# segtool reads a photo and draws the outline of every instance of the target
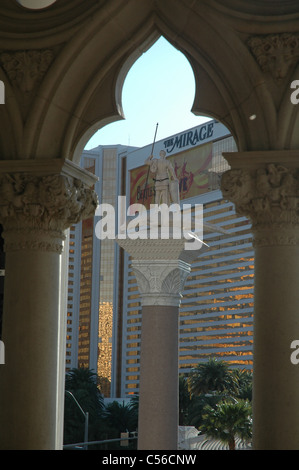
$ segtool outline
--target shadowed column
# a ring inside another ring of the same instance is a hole
[[[66,297],[63,288],[65,271],[62,265],[62,254],[65,231],[69,226],[83,218],[93,215],[97,202],[93,191],[81,181],[77,179],[65,170],[54,174],[34,172],[5,173],[0,176],[1,199],[0,218],[4,228],[3,236],[5,241],[6,265],[3,324],[3,341],[5,345],[5,364],[1,365],[0,384],[0,448],[7,450],[53,450],[62,448],[63,424],[66,305]],[[54,163],[54,167],[61,165],[59,161]],[[88,179],[86,174],[81,177]]]
[[[173,450],[177,448],[178,436],[178,323],[178,306],[143,306],[142,311],[142,320],[140,374],[139,407],[138,444],[139,449],[157,450],[162,449]]]
[[[137,281],[141,298],[142,312],[139,407],[138,444],[138,450],[176,450],[178,443],[178,416],[179,412],[178,403],[178,361],[179,347],[178,343],[179,321],[179,306],[185,281],[190,272],[190,258],[197,256],[199,252],[184,251],[185,239],[141,239],[133,240],[127,239],[117,241],[133,258],[132,265]]]
[[[253,447],[258,450],[299,450],[299,368],[291,362],[291,343],[299,338],[299,291],[298,287],[299,277],[299,173],[297,152],[248,152],[224,155],[233,169],[223,175],[222,182],[223,195],[236,204],[236,211],[252,219],[253,242],[255,250],[254,332],[253,416]]]

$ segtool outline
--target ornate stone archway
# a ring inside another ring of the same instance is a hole
[[[83,146],[91,132],[110,121],[121,118],[121,88],[128,66],[162,34],[186,55],[192,64],[197,84],[197,91],[193,108],[193,112],[213,116],[225,124],[233,133],[240,151],[296,147],[296,139],[291,130],[295,123],[294,108],[289,101],[289,86],[292,76],[296,77],[297,39],[294,20],[273,15],[273,6],[267,2],[267,6],[258,6],[254,22],[242,1],[231,3],[231,8],[221,6],[222,2],[166,1],[129,1],[95,2],[86,0],[84,8],[80,0],[58,2],[53,7],[40,11],[28,11],[8,1],[3,1],[3,14],[1,56],[1,76],[7,87],[7,103],[2,117],[3,129],[10,125],[13,137],[9,145],[7,133],[3,135],[7,157],[16,159],[55,158],[75,159],[78,145]],[[278,31],[275,42],[271,47],[271,34]],[[26,22],[35,24],[31,29],[26,27]],[[283,71],[278,72],[283,60]],[[256,120],[248,119],[255,114]],[[267,18],[267,27],[262,19]],[[277,53],[277,63],[273,58]],[[278,77],[281,72],[285,77]],[[53,135],[57,136],[53,143]]]
[[[239,152],[227,157],[233,169],[223,179],[223,195],[235,202],[238,210],[252,218],[256,245],[255,330],[255,396],[254,400],[255,448],[293,448],[299,439],[299,418],[297,410],[299,383],[298,373],[289,359],[289,345],[298,333],[297,313],[299,301],[297,292],[298,220],[298,108],[290,102],[290,83],[299,77],[299,14],[296,0],[286,2],[233,0],[101,0],[58,0],[47,9],[35,11],[26,9],[13,0],[2,0],[0,8],[0,79],[5,83],[5,105],[0,105],[0,206],[6,246],[6,271],[4,333],[7,361],[0,378],[1,408],[1,445],[5,448],[61,448],[61,438],[61,378],[58,372],[61,362],[61,328],[64,312],[58,291],[61,262],[60,248],[67,226],[94,211],[96,202],[90,188],[95,180],[77,166],[81,152],[92,131],[122,116],[121,91],[126,71],[133,60],[162,35],[187,56],[193,68],[197,86],[193,112],[216,117],[229,128],[236,140]],[[45,187],[57,197],[57,205],[52,206],[45,193]],[[24,371],[19,375],[19,356],[24,355]],[[272,399],[268,396],[273,389],[278,391]],[[38,385],[34,399],[31,391]],[[51,370],[47,380],[44,373]]]

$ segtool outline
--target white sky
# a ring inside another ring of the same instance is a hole
[[[161,38],[134,63],[126,77],[123,88],[122,103],[125,119],[108,125],[96,132],[86,145],[86,149],[94,148],[100,145],[114,145],[121,144],[142,147],[153,142],[157,122],[159,124],[156,137],[157,141],[205,122],[210,118],[195,116],[191,111],[195,94],[195,82],[192,68],[184,55],[163,38]]]

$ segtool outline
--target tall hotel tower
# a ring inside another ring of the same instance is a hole
[[[203,241],[210,246],[193,262],[191,273],[186,282],[180,308],[180,320],[179,373],[186,374],[199,363],[207,361],[211,356],[227,361],[233,367],[252,369],[253,317],[253,249],[249,221],[236,213],[233,204],[223,199],[219,184],[222,173],[229,168],[221,153],[236,151],[234,139],[223,125],[215,120],[157,142],[154,151],[156,156],[163,149],[173,164],[179,180],[181,204],[202,204],[205,225]],[[126,397],[138,392],[139,381],[140,337],[142,316],[139,294],[129,255],[117,246],[114,240],[98,240],[95,235],[95,228],[98,218],[77,225],[71,229],[69,272],[69,296],[67,354],[66,364],[67,368],[83,366],[95,370],[100,378],[105,396]],[[107,202],[117,208],[117,196],[126,195],[127,206],[136,202],[153,203],[154,183],[149,179],[146,194],[143,194],[147,171],[144,162],[151,152],[151,145],[141,148],[134,148],[118,146],[102,147],[82,153],[82,166],[100,177],[96,188],[100,203]]]
[[[66,370],[79,367],[89,368],[99,375],[102,393],[108,398],[111,393],[112,349],[118,349],[117,340],[118,336],[117,313],[119,293],[122,288],[118,281],[119,271],[119,251],[113,239],[107,239],[100,241],[95,234],[95,227],[98,217],[81,222],[70,229],[68,300],[67,335],[66,344]],[[81,166],[99,177],[95,189],[101,204],[107,203],[116,206],[117,196],[122,192],[122,175],[125,170],[125,159],[122,157],[128,153],[127,147],[119,146],[100,146],[92,150],[83,152],[81,159]]]

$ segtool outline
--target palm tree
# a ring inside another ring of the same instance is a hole
[[[244,370],[238,369],[236,369],[232,371],[233,379],[235,386],[235,388],[234,393],[232,393],[235,398],[252,401],[252,371],[250,370],[242,369]]]
[[[66,392],[72,392],[65,394],[64,430],[64,443],[74,443],[83,441],[84,431],[84,417],[80,409],[71,395],[73,395],[85,413],[88,412],[89,416],[89,436],[91,440],[99,439],[103,421],[101,417],[103,409],[103,398],[97,384],[98,380],[97,375],[90,370],[85,368],[73,369],[66,374],[65,387]]]
[[[186,377],[180,374],[179,379],[179,424],[180,426],[184,426],[186,424],[186,420],[188,415],[188,411],[191,403],[191,398],[188,385],[188,381]]]
[[[197,365],[197,367],[192,369],[189,376],[189,384],[190,390],[192,395],[197,395],[211,393],[222,393],[229,390],[233,387],[233,379],[231,372],[227,363],[223,361],[218,361],[211,357],[207,363],[201,363]]]
[[[130,406],[130,404],[121,403],[114,401],[108,404],[105,409],[104,416],[105,422],[110,431],[114,437],[119,437],[122,432],[131,431],[136,431],[137,427],[138,416],[134,407]]]
[[[245,441],[250,441],[252,434],[252,418],[251,405],[248,400],[243,400],[235,401],[224,401],[216,405],[216,407],[207,406],[204,411],[202,424],[199,429],[201,432],[209,437],[221,440],[224,444],[228,444],[230,450],[235,450],[236,442],[236,437],[238,437]]]
[[[137,416],[138,416],[139,408],[139,395],[135,394],[131,396],[130,401],[128,405],[134,412],[136,415]]]
[[[188,407],[187,414],[185,421],[185,425],[193,426],[199,428],[203,422],[202,417],[204,413],[205,407],[209,405],[214,408],[218,402],[222,400],[222,396],[219,394],[202,394],[197,396],[193,395],[191,397],[190,403]]]
[[[83,404],[87,410],[92,414],[93,413],[98,414],[103,408],[104,400],[97,383],[98,382],[98,378],[97,374],[88,369],[84,368],[77,369],[73,369],[66,375],[65,386],[65,390],[72,392],[83,408]]]

